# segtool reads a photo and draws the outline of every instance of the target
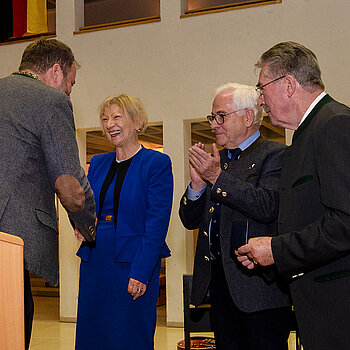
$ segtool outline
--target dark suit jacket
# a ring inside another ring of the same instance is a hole
[[[196,305],[200,304],[205,297],[209,286],[210,278],[209,239],[208,235],[212,209],[217,201],[221,204],[220,229],[220,241],[223,265],[232,298],[239,309],[245,312],[252,312],[289,305],[288,296],[279,287],[276,283],[269,283],[262,276],[263,267],[250,271],[240,265],[232,254],[230,247],[231,237],[242,223],[249,226],[249,237],[270,235],[276,231],[276,222],[278,207],[278,183],[280,175],[284,145],[266,140],[260,138],[242,153],[239,160],[230,162],[226,154],[226,150],[220,151],[222,172],[214,186],[208,185],[204,194],[195,201],[188,200],[186,191],[181,200],[180,209],[180,217],[186,229],[194,229],[199,228],[199,233],[196,251],[191,302]]]
[[[350,133],[350,109],[326,96],[317,105],[295,133],[292,145],[286,150],[283,171],[281,176],[280,189],[279,236],[272,239],[272,249],[278,271],[291,281],[290,288],[302,340],[306,349],[350,349],[350,304],[348,300],[350,293]]]
[[[79,182],[85,192],[85,207],[83,211],[74,213],[69,212],[70,217],[79,224],[79,228],[86,231],[90,225],[94,227],[95,221],[95,210],[93,194],[84,172],[80,165],[75,135],[75,127],[71,103],[65,94],[37,80],[27,77],[13,75],[0,80],[0,230],[21,237],[24,241],[24,253],[25,267],[54,285],[57,281],[58,259],[58,233],[55,200],[55,182],[60,175],[67,174],[74,176]]]

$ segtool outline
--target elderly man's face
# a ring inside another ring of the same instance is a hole
[[[259,80],[257,86],[264,86],[260,92],[260,96],[258,100],[258,105],[262,106],[264,110],[268,115],[273,125],[281,126],[285,126],[288,119],[288,115],[286,112],[286,101],[284,98],[284,92],[283,88],[284,76],[271,78],[267,76],[267,71],[268,65],[265,65],[261,70],[259,76]]]
[[[217,144],[226,148],[231,149],[235,148],[242,142],[247,138],[248,133],[248,129],[246,125],[245,110],[242,110],[235,113],[230,114],[224,117],[224,123],[220,125],[214,119],[211,125],[211,129],[214,131],[217,140]],[[214,100],[212,107],[212,114],[215,115],[219,113],[228,113],[234,111],[233,104],[232,91],[224,91],[217,95]]]

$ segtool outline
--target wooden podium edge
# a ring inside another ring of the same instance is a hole
[[[20,237],[2,232],[0,232],[0,246],[1,250],[0,263],[1,282],[0,289],[0,307],[2,312],[0,315],[0,349],[24,350],[25,346],[24,308],[24,303],[23,288],[24,283],[23,268],[23,250],[24,242]]]
[[[24,244],[23,240],[20,237],[6,233],[2,232],[0,232],[0,241],[6,242],[14,244],[21,246],[25,245]]]

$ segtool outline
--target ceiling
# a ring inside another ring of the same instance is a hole
[[[114,151],[114,147],[103,134],[101,130],[87,132],[86,138],[87,156],[87,162],[89,163],[93,155],[103,153]],[[139,141],[146,147],[163,151],[163,128],[162,124],[155,124],[151,123],[148,127],[145,132],[139,135]],[[212,133],[208,122],[204,120],[200,122],[192,122],[191,127],[192,144],[199,142],[206,144],[210,144],[215,142],[215,135]],[[285,129],[278,127],[272,125],[267,117],[265,117],[260,130],[262,134],[265,138],[283,143],[285,143]]]

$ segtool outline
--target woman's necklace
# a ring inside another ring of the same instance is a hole
[[[116,162],[119,163],[120,163],[129,159],[133,157],[141,150],[142,146],[140,143],[139,147],[134,154],[127,158],[128,159],[120,160],[116,159]]]
[[[16,71],[10,74],[13,75],[20,75],[29,77],[40,81],[39,77],[35,74],[25,70],[20,70]]]

